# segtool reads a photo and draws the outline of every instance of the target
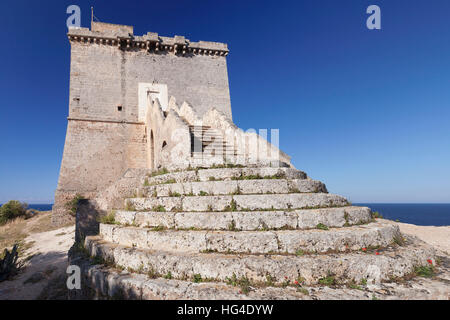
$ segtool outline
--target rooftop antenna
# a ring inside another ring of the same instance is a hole
[[[94,18],[97,22],[101,22],[100,21],[94,14],[94,10],[92,6],[91,9],[91,27],[93,22],[94,20]]]

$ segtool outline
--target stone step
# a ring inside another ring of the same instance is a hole
[[[197,159],[204,158],[213,158],[218,157],[216,158],[232,157],[243,156],[239,154],[238,154],[233,150],[218,149],[210,150],[212,149],[207,150],[205,149],[202,151],[192,150],[191,153],[192,158],[199,158]]]
[[[363,278],[369,283],[376,283],[402,277],[407,275],[414,271],[415,267],[428,265],[427,260],[436,258],[434,249],[415,238],[406,238],[406,246],[392,246],[378,251],[380,255],[376,255],[373,251],[336,254],[295,256],[291,255],[244,255],[209,253],[179,253],[131,248],[106,242],[97,236],[86,237],[85,247],[92,256],[98,256],[125,269],[129,268],[146,273],[150,271],[163,275],[170,273],[175,279],[190,279],[193,275],[198,274],[204,279],[215,279],[219,281],[225,281],[234,275],[238,278],[246,277],[253,282],[265,283],[270,278],[273,283],[281,284],[287,280],[292,281],[302,279],[304,283],[308,285],[317,284],[320,279],[331,276],[339,283],[351,281],[359,284]]]
[[[227,163],[226,159],[235,159],[242,158],[242,162],[246,158],[242,155],[232,151],[228,151],[230,152],[224,150],[224,151],[220,152],[216,151],[212,152],[208,151],[200,152],[195,151],[191,152],[191,155],[192,159],[197,160],[205,160],[205,166],[206,168],[208,163],[207,161],[215,160],[219,160],[220,164],[224,164]]]
[[[305,173],[296,169],[280,167],[275,168],[269,167],[247,167],[243,168],[238,167],[234,168],[227,168],[205,169],[182,171],[169,173],[151,177],[142,177],[142,184],[146,178],[150,185],[165,183],[173,180],[177,182],[209,181],[211,176],[218,180],[229,180],[232,178],[236,178],[250,176],[272,177],[278,175],[282,178],[291,179],[304,179],[307,177]]]
[[[143,211],[154,210],[159,207],[164,207],[166,211],[197,211],[245,211],[268,210],[302,209],[315,208],[340,207],[349,205],[348,201],[344,198],[337,195],[326,193],[294,193],[290,194],[266,194],[244,195],[203,196],[162,197],[154,198],[133,198],[125,199],[125,206],[133,211]]]
[[[366,225],[320,230],[316,229],[308,230],[249,231],[214,231],[192,230],[172,230],[154,231],[153,229],[136,227],[127,227],[109,224],[100,224],[100,234],[105,241],[132,247],[155,250],[163,250],[173,252],[184,252],[197,253],[203,251],[209,251],[225,253],[229,252],[238,254],[242,253],[261,254],[273,253],[284,254],[295,254],[300,251],[320,253],[333,252],[342,252],[350,250],[359,250],[364,247],[375,246],[385,247],[401,236],[397,225],[385,221],[370,223]]]
[[[371,210],[366,207],[344,207],[340,208],[314,209],[287,211],[264,211],[242,212],[147,212],[125,211],[120,210],[115,213],[115,221],[123,225],[131,225],[139,227],[162,227],[172,229],[225,230],[233,229],[246,231],[259,230],[286,229],[314,229],[320,224],[324,225],[331,228],[348,226],[358,224],[365,224],[372,221]]]
[[[250,287],[249,293],[244,293],[239,285],[235,286],[220,282],[204,282],[196,283],[191,280],[184,280],[168,279],[161,277],[154,278],[147,275],[136,273],[132,273],[101,265],[94,265],[91,264],[83,269],[83,275],[87,282],[84,285],[90,289],[90,294],[95,293],[94,299],[146,300],[256,300],[309,300],[314,299],[309,296],[309,292],[302,291],[292,286],[283,288],[279,287]]]
[[[325,185],[319,181],[308,179],[295,179],[291,180],[281,179],[259,179],[255,180],[240,180],[218,181],[192,182],[163,184],[151,186],[143,187],[142,194],[147,195],[152,195],[156,192],[157,197],[167,197],[173,194],[186,195],[199,195],[207,193],[209,195],[253,194],[263,194],[306,193],[327,192]]]

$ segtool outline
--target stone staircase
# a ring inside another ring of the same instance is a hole
[[[250,167],[227,167],[180,171],[151,176],[143,176],[135,197],[124,199],[123,208],[114,209],[114,218],[100,225],[99,235],[86,237],[84,244],[88,254],[107,266],[91,268],[88,278],[97,294],[113,297],[120,288],[128,298],[209,299],[245,298],[260,299],[276,298],[297,299],[307,298],[308,288],[325,284],[340,285],[389,282],[410,275],[416,267],[428,265],[427,260],[434,259],[434,250],[415,239],[404,237],[395,223],[373,217],[370,208],[352,206],[344,197],[328,193],[324,183],[311,179],[303,172],[292,168]],[[115,275],[115,285],[111,288],[111,274]]]
[[[223,140],[223,135],[218,129],[214,129],[209,126],[197,126],[189,125],[189,129],[191,137],[191,156],[195,159],[202,159],[205,157],[216,157],[223,158],[232,157],[234,158],[243,155],[237,153],[233,145],[229,144],[224,138]]]

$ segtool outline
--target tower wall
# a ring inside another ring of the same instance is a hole
[[[93,23],[91,30],[84,28],[70,29],[68,35],[71,46],[70,86],[68,123],[63,156],[53,210],[53,220],[55,224],[61,224],[71,219],[65,204],[77,194],[90,198],[119,178],[129,168],[147,168],[147,132],[145,122],[139,117],[138,102],[139,83],[153,83],[166,84],[169,96],[174,96],[179,102],[188,101],[200,115],[213,107],[221,111],[231,119],[231,110],[226,60],[227,48],[225,44],[210,42],[191,42],[183,37],[176,36],[173,38],[161,37],[154,33],[149,33],[143,36],[133,36],[133,27],[98,23]]]

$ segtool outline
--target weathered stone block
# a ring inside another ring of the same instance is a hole
[[[293,180],[288,180],[289,188],[290,191],[293,192],[312,193],[317,192],[327,193],[327,190],[325,186],[322,182],[316,180],[308,179],[295,179]]]
[[[227,206],[230,206],[232,198],[231,196],[192,196],[190,197],[184,197],[182,200],[182,207],[183,211],[221,211],[225,210]]]
[[[209,181],[205,182],[192,182],[192,190],[193,194],[198,195],[203,191],[211,195],[228,195],[232,193],[236,192],[238,183],[235,181]]]
[[[113,235],[114,231],[117,227],[115,225],[107,224],[100,224],[99,227],[99,234],[102,235],[103,239],[106,241],[113,242]]]
[[[233,221],[233,217],[232,212],[182,212],[180,213],[176,213],[175,218],[175,224],[177,228],[184,229],[195,228],[200,229],[223,230],[227,230]]]
[[[137,212],[135,220],[135,224],[141,227],[156,227],[161,226],[167,228],[175,228],[175,222],[174,218],[175,214],[174,212]]]
[[[246,231],[237,232],[221,231],[211,232],[206,235],[207,245],[207,249],[220,252],[243,253],[261,253],[278,252],[278,246],[275,234],[272,232],[256,231],[258,232]]]
[[[132,227],[119,227],[114,229],[113,238],[113,242],[119,244],[132,247],[146,248],[147,244],[147,235],[149,231],[147,229]]]
[[[137,212],[131,211],[127,211],[119,210],[115,212],[115,221],[120,223],[121,224],[126,224],[130,225],[134,223]]]
[[[287,180],[269,179],[262,179],[258,180],[239,180],[238,183],[239,189],[242,194],[268,194],[266,193],[280,194],[289,193],[289,190]]]
[[[169,251],[180,252],[198,252],[206,249],[206,233],[208,232],[202,231],[150,231],[148,234],[147,243],[146,247],[153,250]]]
[[[288,228],[293,229],[297,228],[297,216],[294,212],[274,211],[254,211],[252,212],[233,212],[232,216],[236,229],[241,230],[254,230],[275,229]]]

